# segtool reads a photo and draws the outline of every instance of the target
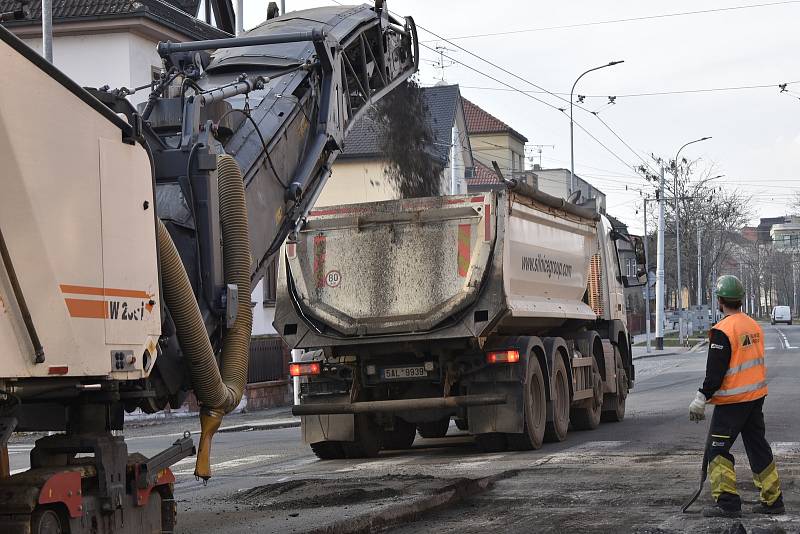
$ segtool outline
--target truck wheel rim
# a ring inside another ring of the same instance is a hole
[[[32,534],[63,534],[62,525],[57,513],[51,510],[44,511],[38,521],[36,531]]]

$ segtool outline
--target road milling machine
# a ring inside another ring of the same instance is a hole
[[[181,405],[192,390],[201,405],[201,431],[194,474],[206,480],[211,474],[211,440],[224,415],[239,405],[246,380],[252,319],[250,293],[283,241],[303,220],[324,185],[349,128],[362,113],[417,70],[418,52],[414,20],[394,18],[381,1],[371,6],[317,8],[272,18],[240,37],[200,42],[158,44],[164,67],[146,102],[135,108],[127,101],[128,89],[84,89],[0,26],[0,162],[0,401],[0,533],[9,534],[172,532],[175,524],[174,477],[168,466],[196,452],[189,435],[152,458],[129,453],[121,432],[124,413],[137,409],[150,413]],[[28,471],[10,474],[7,445],[11,433],[49,432],[34,443]]]

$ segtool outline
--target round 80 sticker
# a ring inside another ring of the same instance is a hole
[[[334,288],[339,286],[341,282],[342,278],[341,273],[337,270],[330,270],[326,275],[326,284],[330,287]]]

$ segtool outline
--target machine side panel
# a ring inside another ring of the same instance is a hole
[[[100,141],[122,146],[122,132],[117,124],[91,106],[62,83],[3,40],[0,44],[0,64],[14,74],[14,83],[0,83],[0,159],[5,167],[0,177],[0,224],[20,285],[44,349],[45,361],[37,365],[5,272],[0,275],[0,296],[3,300],[0,339],[0,377],[65,376],[108,376],[112,369],[110,347],[106,345],[103,267],[100,161]],[[146,154],[141,147],[126,147],[142,153],[131,160],[126,180],[140,180],[150,188],[152,178]],[[128,250],[130,261],[135,261],[139,250]],[[148,228],[153,228],[151,216]]]
[[[104,323],[106,343],[114,347],[125,346],[127,350],[133,350],[136,360],[125,369],[136,367],[145,345],[150,345],[151,358],[155,359],[155,343],[160,333],[160,307],[158,303],[158,261],[153,223],[153,194],[149,160],[146,153],[138,147],[100,138],[100,169],[103,257],[103,298],[107,311]]]
[[[595,222],[578,218],[534,204],[515,202],[513,197],[505,235],[506,243],[503,253],[504,288],[512,317],[537,317],[559,319],[578,319],[595,320],[595,315],[589,306],[581,301],[586,290],[590,259],[597,245]]]

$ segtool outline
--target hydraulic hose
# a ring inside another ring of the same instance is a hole
[[[158,221],[158,242],[165,303],[168,307],[174,321],[179,344],[189,363],[191,380],[196,395],[201,405],[201,434],[195,470],[195,475],[206,480],[210,477],[210,451],[212,437],[219,427],[223,416],[236,408],[242,397],[247,376],[252,319],[252,310],[250,306],[250,268],[251,262],[249,233],[244,189],[241,171],[234,159],[226,154],[217,157],[221,225],[222,229],[224,274],[226,283],[237,285],[239,295],[236,318],[232,327],[228,329],[225,336],[219,368],[192,288],[185,267],[169,234],[162,222]]]

